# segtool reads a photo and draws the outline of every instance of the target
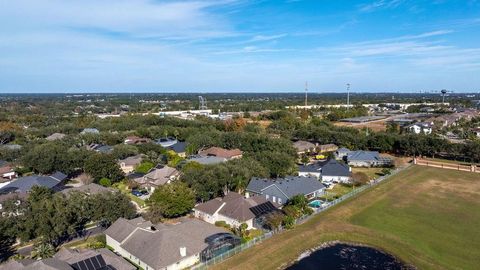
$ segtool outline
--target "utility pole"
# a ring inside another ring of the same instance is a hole
[[[305,107],[309,106],[308,105],[308,101],[307,103],[308,99],[308,81],[306,81],[305,84]]]
[[[350,104],[349,97],[350,87],[350,83],[348,83],[346,84],[347,88],[347,110],[349,110]]]

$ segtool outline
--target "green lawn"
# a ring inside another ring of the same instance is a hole
[[[117,189],[121,192],[125,194],[133,201],[138,204],[142,208],[146,206],[146,205],[145,201],[136,196],[132,194],[131,195],[131,191],[125,183],[121,182],[113,184],[115,185],[112,186]]]
[[[378,168],[372,167],[374,168],[352,168],[352,173],[361,172],[365,173],[369,178],[371,180],[375,179],[382,175],[381,170],[382,172],[383,168]]]
[[[214,267],[216,269],[276,269],[284,267],[306,249],[315,247],[324,242],[336,240],[366,244],[384,250],[421,269],[477,269],[480,264],[480,174],[417,166],[414,166],[394,176],[388,181],[360,195],[332,208],[290,231],[275,236],[252,248],[245,251]]]
[[[330,201],[342,196],[352,191],[353,189],[353,187],[348,186],[340,184],[335,184],[335,186],[331,189],[326,189],[326,194],[320,197],[322,199],[326,199]]]

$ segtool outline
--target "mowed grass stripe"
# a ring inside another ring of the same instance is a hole
[[[316,247],[323,242],[335,240],[363,243],[382,249],[421,269],[477,269],[480,264],[480,174],[414,166],[392,177],[389,181],[314,217],[309,221],[293,230],[277,235],[254,247],[241,253],[214,267],[214,269],[276,269],[284,267],[306,249]]]

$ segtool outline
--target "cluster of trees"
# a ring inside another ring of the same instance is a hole
[[[206,201],[222,195],[229,190],[240,192],[244,191],[250,179],[254,176],[261,177],[265,177],[269,176],[269,171],[254,159],[246,157],[246,158],[232,160],[221,164],[204,166],[194,162],[186,164],[182,169],[183,173],[181,177],[181,181],[184,182],[194,190],[197,201]]]
[[[129,218],[133,218],[136,214],[134,206],[130,202],[129,198],[122,194],[109,192],[93,195],[89,195],[79,192],[70,192],[67,196],[60,193],[55,194],[50,189],[34,186],[26,201],[24,201],[18,206],[15,199],[5,202],[2,211],[8,215],[0,216],[0,228],[2,228],[0,235],[0,242],[6,244],[11,243],[16,239],[23,241],[27,241],[40,238],[41,242],[56,246],[69,239],[83,233],[86,225],[91,222],[97,222],[103,226],[108,226],[120,217]]]
[[[163,218],[175,218],[187,214],[195,205],[196,200],[194,191],[182,182],[176,181],[170,184],[161,186],[156,189],[147,201],[149,207],[147,215],[147,218],[154,222],[158,222]]]

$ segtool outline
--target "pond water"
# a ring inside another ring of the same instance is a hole
[[[287,268],[287,270],[330,270],[363,269],[367,270],[374,269],[383,269],[396,270],[415,269],[405,265],[397,260],[395,257],[370,247],[357,246],[346,244],[337,244],[314,251],[307,257],[300,260],[293,265]]]

